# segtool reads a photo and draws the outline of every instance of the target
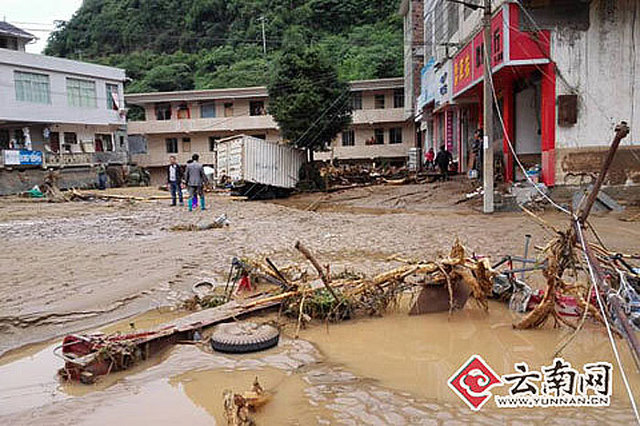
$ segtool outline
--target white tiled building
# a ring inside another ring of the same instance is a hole
[[[78,166],[94,164],[98,159],[105,162],[123,164],[127,162],[127,145],[126,116],[123,103],[124,70],[48,56],[25,53],[24,46],[32,36],[6,23],[0,24],[0,62],[0,148],[3,152],[1,166],[38,165],[38,156],[46,166]],[[35,161],[28,161],[27,151],[32,151],[30,158]],[[19,164],[15,164],[18,158],[27,158]]]

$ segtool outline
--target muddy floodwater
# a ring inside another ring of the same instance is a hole
[[[128,372],[113,374],[94,385],[59,383],[55,373],[63,363],[51,353],[57,341],[39,344],[6,354],[0,361],[0,423],[5,424],[198,424],[226,424],[223,416],[222,393],[227,389],[238,391],[248,390],[256,376],[272,397],[271,401],[254,415],[258,424],[438,424],[455,420],[479,423],[602,424],[630,424],[634,422],[633,413],[607,338],[601,328],[589,323],[562,355],[577,370],[588,362],[608,361],[614,364],[612,406],[604,408],[566,408],[500,409],[491,401],[478,412],[471,411],[446,385],[449,378],[472,354],[480,354],[499,375],[514,372],[514,363],[525,362],[534,370],[551,363],[554,351],[568,332],[556,329],[517,331],[512,329],[514,314],[498,303],[491,303],[488,315],[472,305],[450,317],[445,313],[410,317],[404,312],[393,312],[382,318],[368,318],[331,325],[317,324],[303,330],[298,340],[289,338],[294,326],[287,324],[278,347],[257,354],[233,356],[214,353],[204,346],[177,346]],[[177,317],[179,313],[163,310],[155,310],[141,316],[103,328],[105,332],[126,331],[132,326],[146,328]],[[632,380],[632,388],[636,395],[640,392],[640,382],[629,352],[622,341],[618,341],[624,363]],[[274,318],[257,318],[261,322]]]

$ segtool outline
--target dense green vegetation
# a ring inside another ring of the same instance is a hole
[[[402,20],[397,14],[399,0],[86,0],[70,21],[51,35],[45,54],[91,61],[125,68],[130,79],[127,92],[162,91],[264,85],[268,83],[270,66],[288,46],[299,45],[312,46],[332,61],[341,80],[393,77],[402,75]],[[265,18],[267,55],[263,55],[261,16]]]

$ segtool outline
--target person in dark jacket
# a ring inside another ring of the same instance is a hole
[[[185,176],[185,180],[189,191],[189,211],[193,211],[193,199],[198,196],[200,197],[200,206],[201,210],[205,210],[204,186],[207,182],[207,178],[202,165],[198,162],[199,156],[197,153],[192,156],[192,162],[187,165]]]
[[[171,195],[171,206],[176,206],[176,195],[178,196],[179,202],[182,207],[184,204],[182,191],[181,187],[183,175],[182,170],[179,164],[178,164],[175,156],[170,156],[170,163],[167,168],[167,181]]]
[[[440,150],[435,158],[435,162],[438,167],[440,171],[441,175],[443,181],[448,180],[449,167],[452,160],[452,155],[447,149],[446,151],[445,145],[441,145]]]

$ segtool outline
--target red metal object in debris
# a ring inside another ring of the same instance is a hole
[[[245,276],[242,276],[239,282],[238,289],[240,291],[246,290],[247,291],[252,291],[253,289],[250,278],[248,275],[243,275]]]
[[[197,312],[159,327],[155,330],[125,334],[106,335],[101,333],[95,334],[75,334],[64,337],[62,344],[54,349],[54,354],[64,360],[64,367],[59,370],[59,374],[63,379],[92,383],[100,376],[121,370],[126,370],[138,362],[146,359],[180,341],[192,340],[195,331],[254,312],[279,305],[280,300],[273,300],[272,296],[256,295],[240,301],[233,301],[221,306]],[[261,303],[262,298],[270,300]]]
[[[556,310],[559,315],[570,317],[579,317],[581,313],[578,307],[578,303],[576,298],[572,296],[565,296],[558,293],[556,296]],[[532,294],[529,300],[527,308],[528,311],[534,309],[543,299],[545,294],[544,290],[535,290]],[[590,304],[596,305],[595,292],[592,292],[590,299]]]

